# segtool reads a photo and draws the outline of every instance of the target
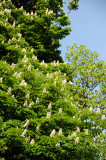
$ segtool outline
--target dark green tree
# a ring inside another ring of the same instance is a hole
[[[23,14],[22,12],[18,13],[20,12],[13,11],[12,15],[15,19],[20,25],[20,31],[22,35],[29,44],[31,46],[36,50],[36,53],[35,53],[40,61],[44,60],[46,62],[50,62],[54,60],[58,60],[61,62],[63,61],[61,55],[60,57],[61,51],[58,49],[61,45],[59,41],[60,40],[70,33],[71,30],[70,27],[64,27],[70,24],[70,22],[67,15],[66,14],[63,10],[63,6],[64,2],[60,0],[37,0],[31,1],[27,0],[29,1],[12,1],[12,2],[17,8],[21,8],[23,10]],[[27,19],[26,17],[27,15]]]

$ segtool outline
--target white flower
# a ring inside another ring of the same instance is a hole
[[[4,44],[4,40],[3,39],[2,44]]]
[[[37,17],[37,12],[35,12],[35,16]]]
[[[15,72],[13,76],[17,77],[15,76],[17,76],[17,72]]]
[[[33,52],[34,51],[32,47],[31,52]],[[34,56],[34,55],[33,54],[33,56]]]
[[[91,107],[90,105],[89,111],[91,112],[93,109],[92,105]]]
[[[24,81],[26,80],[22,80],[20,84],[20,86],[26,86],[28,84]]]
[[[11,41],[11,40],[10,38],[8,41],[8,45]]]
[[[29,12],[25,15],[29,16]]]
[[[67,80],[65,80],[67,79],[63,80],[63,84],[66,84]]]
[[[30,143],[32,146],[35,144],[35,140],[33,138]]]
[[[54,137],[56,133],[56,130],[54,128],[50,135],[50,137]]]
[[[29,99],[30,95],[28,92],[25,97],[25,98]]]
[[[15,20],[12,26],[13,27],[15,27]]]
[[[21,33],[20,33],[17,34],[21,39],[22,35]]]
[[[95,138],[92,140],[96,141],[97,137],[93,137]]]
[[[69,84],[74,84],[70,81],[69,79]]]
[[[31,20],[33,20],[33,17],[31,15]]]
[[[23,6],[22,5],[20,9],[23,10]]]
[[[27,58],[25,54],[24,57],[22,61],[26,63],[28,62],[28,56]]]
[[[40,126],[41,125],[37,125],[36,130],[37,134],[39,132]]]
[[[36,103],[37,104],[39,104],[39,98],[37,96]]]
[[[7,91],[8,94],[11,94],[11,87],[9,87]]]
[[[80,141],[78,136],[75,140],[75,142],[77,145]]]
[[[103,115],[101,119],[101,120],[105,120],[105,115]]]
[[[78,127],[77,126],[77,131],[75,132],[80,132],[80,128]]]
[[[3,78],[1,76],[0,79],[0,83],[2,83]]]
[[[48,79],[49,77],[49,73],[48,72],[46,76],[47,76]]]
[[[45,69],[47,69],[47,64],[45,64]]]
[[[25,138],[26,142],[29,142],[30,140],[30,136]]]
[[[48,109],[51,109],[52,108],[52,104],[50,103],[49,102]]]
[[[73,137],[76,136],[76,132],[73,132],[71,136]]]
[[[28,71],[31,71],[31,65],[28,66]]]
[[[26,52],[26,49],[24,48],[23,47],[22,52]]]
[[[54,86],[56,86],[56,81],[54,81]]]
[[[33,60],[37,60],[37,56],[33,55],[32,58]]]
[[[24,103],[24,106],[27,107],[28,105],[27,99]]]
[[[64,73],[64,76],[66,76],[66,73]]]
[[[44,60],[41,60],[43,61],[39,64],[44,65],[45,64]]]
[[[44,88],[42,93],[47,93],[46,88]]]
[[[99,113],[100,113],[100,108],[97,108],[96,112]]]
[[[59,108],[59,113],[62,113],[62,108]]]
[[[48,7],[46,10],[46,14],[48,14]]]
[[[14,37],[13,36],[12,41],[15,41],[17,39]]]
[[[62,129],[59,129],[58,135],[62,135]]]
[[[70,135],[67,136],[69,137],[67,138],[72,139],[72,136]]]
[[[34,103],[33,101],[29,104],[28,108],[31,108]]]
[[[60,143],[58,143],[57,142],[56,147],[60,147]]]
[[[33,15],[33,12],[31,10],[31,15]]]
[[[25,129],[23,133],[19,136],[24,137],[25,137],[25,135],[27,131],[27,129]]]
[[[88,129],[85,129],[85,134],[88,135]]]
[[[16,78],[20,78],[22,73],[23,72],[21,72],[17,74],[16,77]]]
[[[46,118],[51,118],[51,112],[47,112]]]
[[[27,120],[27,121],[24,125],[23,127],[25,128],[28,127],[29,123],[29,120]]]
[[[59,66],[59,61],[57,61],[57,66]]]
[[[49,11],[48,14],[52,14],[53,12],[54,11]]]

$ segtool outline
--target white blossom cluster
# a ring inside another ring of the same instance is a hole
[[[33,100],[28,106],[28,108],[31,108],[34,103]]]
[[[60,143],[58,143],[60,142],[56,143],[56,147],[60,147]]]
[[[52,109],[52,104],[50,103],[49,102],[48,109]]]
[[[13,76],[17,77],[15,78],[20,78],[23,72],[18,72],[20,73],[15,72]]]
[[[22,80],[20,84],[20,86],[26,86],[28,84],[24,81],[26,80]]]
[[[104,114],[101,118],[101,120],[105,120],[105,116]]]
[[[42,92],[43,93],[45,94],[49,92],[48,91],[47,92],[45,87]]]
[[[4,12],[5,12],[9,14],[11,14],[11,9],[6,9],[5,7]]]
[[[46,14],[53,14],[53,13],[52,9],[50,12],[47,7],[46,12]]]
[[[7,91],[8,94],[11,94],[11,90],[12,90],[10,86]]]
[[[55,67],[59,66],[59,61],[56,62],[54,59],[53,63],[50,63]]]
[[[46,118],[51,118],[51,112],[47,112]]]
[[[2,83],[3,79],[4,78],[0,77],[0,83]]]
[[[56,131],[57,130],[53,129],[50,135],[50,137],[54,137],[56,133]]]
[[[75,140],[75,142],[77,145],[80,141],[79,137],[78,136]]]
[[[28,62],[28,58],[25,54],[24,57],[22,61],[22,62],[27,63]],[[26,51],[26,50],[27,49],[23,50]]]
[[[58,134],[58,135],[62,135],[62,129],[60,127]]]
[[[30,95],[28,92],[25,97],[25,98],[29,99]]]
[[[37,96],[36,103],[37,104],[39,104],[39,98]]]
[[[62,108],[59,108],[59,113],[62,113]]]
[[[24,131],[20,136],[24,138],[27,131],[27,129],[24,130]]]
[[[26,128],[28,128],[29,122],[29,120],[27,120],[23,127]]]
[[[37,56],[33,55],[32,58],[32,59],[36,61],[37,60]]]

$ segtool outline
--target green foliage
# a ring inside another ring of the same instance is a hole
[[[68,16],[67,16],[63,10],[63,1],[59,0],[60,1],[54,0],[45,0],[47,1],[42,0],[36,1],[37,0],[31,1],[32,0],[23,2],[25,1],[15,0],[17,1],[12,1],[12,2],[17,8],[12,9],[12,15],[17,24],[20,24],[20,32],[25,39],[27,43],[35,49],[35,53],[40,61],[44,60],[46,62],[51,62],[54,60],[58,60],[61,62],[63,62],[61,55],[60,57],[61,51],[58,49],[61,45],[59,41],[59,40],[70,34],[71,28],[65,26],[69,25],[70,23]],[[62,27],[64,26],[65,27],[65,28]]]
[[[0,80],[0,155],[2,160],[8,160],[12,159],[19,160],[23,159],[28,160],[65,160],[63,159],[72,160],[94,160],[99,158],[99,153],[101,153],[105,156],[103,149],[105,145],[104,140],[102,144],[101,139],[105,137],[102,131],[106,128],[105,123],[105,84],[104,63],[100,62],[94,61],[97,56],[96,53],[92,53],[83,46],[80,47],[81,56],[73,47],[71,51],[73,58],[71,64],[67,63],[58,63],[62,60],[57,53],[59,45],[59,40],[69,34],[69,28],[62,28],[62,26],[68,25],[69,21],[62,8],[63,2],[55,0],[47,0],[43,4],[44,0],[34,1],[14,1],[14,5],[8,0],[0,2]],[[87,89],[87,80],[85,80],[84,86],[80,85],[82,80],[78,81],[79,76],[83,78],[87,76],[90,84],[91,88]],[[93,95],[92,86],[99,82],[101,90]],[[95,67],[96,67],[99,75],[95,74]],[[16,8],[21,6],[23,2],[24,8]],[[69,61],[71,56],[67,54]],[[88,72],[92,68],[92,74]],[[50,63],[45,63],[46,58],[46,62],[53,61]],[[86,97],[84,97],[82,93],[85,93]],[[88,69],[87,74],[84,73]],[[80,50],[77,46],[77,51]],[[91,104],[94,108],[90,107]],[[101,108],[97,108],[98,105]]]

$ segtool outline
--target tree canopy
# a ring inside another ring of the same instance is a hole
[[[105,92],[105,64],[97,59],[98,55],[96,52],[92,52],[84,46],[80,46],[74,45],[69,51],[66,55],[68,62],[64,62],[58,53],[59,40],[69,34],[70,29],[62,27],[67,25],[70,23],[62,8],[63,1],[52,0],[41,1],[43,0],[35,1],[28,1],[25,5],[24,1],[15,1],[5,0],[0,2],[0,159],[5,160],[36,160],[65,160],[63,159],[72,160],[92,160],[99,159],[102,155],[105,160],[105,135],[102,131],[106,128],[105,119],[105,103],[106,99]],[[100,85],[100,91],[93,91],[97,85]],[[56,6],[58,10],[54,10]],[[46,48],[46,40],[47,42],[47,48]]]

